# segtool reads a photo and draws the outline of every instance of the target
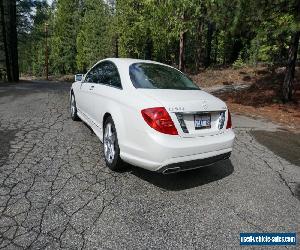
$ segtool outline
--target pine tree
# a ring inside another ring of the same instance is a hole
[[[84,5],[84,11],[82,19],[81,17],[80,30],[77,37],[77,49],[78,53],[76,58],[78,70],[85,71],[93,64],[99,60],[113,55],[113,37],[111,32],[110,32],[112,20],[113,18],[108,6],[104,2],[103,0],[85,0]]]
[[[54,25],[53,36],[51,40],[51,48],[52,52],[50,58],[53,72],[62,74],[73,73],[76,71],[76,54],[77,56],[76,42],[80,19],[80,0],[57,0],[57,9],[55,13],[54,21]]]
[[[20,7],[23,6],[21,12],[23,13],[22,17],[23,22],[19,25],[19,35],[18,33],[19,41],[19,65],[22,73],[26,73],[36,75],[41,75],[44,73],[45,61],[45,24],[48,23],[51,15],[51,9],[46,0],[33,3],[23,2],[20,3]],[[30,20],[29,24],[26,16],[30,15]],[[34,15],[31,14],[33,7],[35,10]]]

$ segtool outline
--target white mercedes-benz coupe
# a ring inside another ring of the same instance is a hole
[[[123,161],[142,168],[163,173],[173,173],[209,165],[221,160],[228,159],[231,153],[235,136],[233,132],[230,113],[225,103],[219,99],[203,91],[196,85],[188,77],[178,70],[170,66],[152,61],[132,59],[110,58],[98,62],[83,76],[72,84],[70,95],[70,108],[72,120],[80,119],[89,125],[104,145],[104,153],[106,164],[111,170],[121,169]]]

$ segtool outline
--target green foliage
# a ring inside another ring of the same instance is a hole
[[[52,46],[51,61],[52,69],[54,73],[59,73],[63,74],[75,72],[77,67],[76,64],[76,59],[77,51],[76,44],[77,36],[79,25],[80,17],[79,0],[57,0],[57,9],[55,14],[53,32],[53,36],[51,42]]]
[[[107,5],[101,0],[86,0],[84,4],[84,11],[83,16],[80,23],[80,29],[77,36],[77,55],[76,60],[78,69],[82,71],[86,71],[90,67],[97,61],[104,58],[111,56],[112,52],[112,42],[113,40],[112,35],[110,32],[110,22],[113,18],[111,14]]]
[[[118,51],[120,57],[148,58],[174,65],[178,65],[180,35],[184,34],[184,49],[185,61],[189,69],[197,70],[202,66],[209,66],[213,64],[232,65],[236,67],[241,67],[248,63],[256,64],[257,62],[276,63],[281,63],[287,60],[289,42],[292,35],[295,31],[300,30],[300,21],[295,10],[296,0],[287,1],[281,0],[267,1],[246,0],[138,0],[56,0],[50,8],[45,0],[37,1],[19,0],[19,8],[25,13],[20,21],[19,35],[20,39],[19,48],[21,71],[40,75],[44,73],[45,49],[45,39],[44,28],[46,21],[49,25],[49,31],[50,73],[59,74],[73,73],[86,70],[97,61],[104,58],[113,56]],[[35,11],[31,11],[33,1]]]
[[[117,22],[119,37],[120,51],[120,55],[124,57],[130,57],[143,58],[144,54],[144,47],[147,36],[147,33],[149,33],[149,24],[148,20],[149,16],[149,12],[147,12],[145,0],[138,1],[132,0],[121,0],[117,2]]]
[[[51,10],[46,0],[41,1],[19,1],[19,7],[20,18],[18,29],[20,30],[19,35],[19,43],[18,47],[19,55],[19,61],[20,71],[24,73],[31,73],[37,75],[42,75],[44,71],[45,58],[43,54],[43,59],[41,56],[44,52],[45,35],[44,34],[45,22],[49,19],[51,14]],[[35,15],[31,16],[32,10],[34,6],[35,10]]]
[[[45,74],[45,59],[44,44],[42,43],[38,44],[34,47],[35,54],[34,55],[34,59],[32,62],[32,74],[36,76],[41,76]]]
[[[240,54],[237,59],[236,59],[232,65],[234,68],[242,68],[246,66],[246,65],[241,56],[241,54]]]
[[[287,59],[288,46],[288,42],[290,37],[292,33],[295,28],[295,23],[292,15],[288,14],[284,14],[279,16],[280,17],[274,16],[271,21],[267,20],[262,22],[257,31],[256,37],[252,41],[251,49],[250,54],[255,53],[255,50],[257,50],[257,60],[264,62],[275,62],[277,63],[282,62]],[[257,48],[253,48],[254,45]]]

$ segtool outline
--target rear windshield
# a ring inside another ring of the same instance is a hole
[[[189,90],[199,90],[199,87],[191,80],[186,76],[179,71],[170,67],[158,64],[148,63],[135,63],[130,66],[129,71],[131,80],[133,84],[136,88],[161,89],[168,89]]]

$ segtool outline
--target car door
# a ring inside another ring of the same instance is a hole
[[[106,112],[108,112],[110,105],[116,105],[116,100],[120,99],[120,96],[122,91],[122,87],[120,78],[118,70],[114,63],[110,61],[104,61],[99,63],[97,69],[97,83],[94,88],[91,99],[93,103],[92,110],[92,118],[94,123],[102,130],[103,117]]]
[[[80,89],[80,94],[78,98],[77,99],[79,111],[83,113],[90,121],[92,117],[92,110],[91,108],[93,104],[92,95],[93,92],[96,84],[97,84],[98,66],[99,65],[96,65],[87,73],[84,79],[81,84]]]

